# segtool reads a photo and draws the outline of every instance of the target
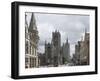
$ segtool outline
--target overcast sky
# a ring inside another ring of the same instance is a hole
[[[51,42],[52,36],[52,32],[56,31],[54,30],[59,30],[59,31],[61,34],[61,44],[66,42],[67,37],[69,40],[70,45],[70,49],[71,55],[74,53],[75,49],[75,45],[77,42],[77,41],[81,40],[83,35],[84,35],[85,29],[85,27],[88,33],[89,31],[89,16],[87,15],[71,15],[71,14],[69,15],[65,14],[67,15],[63,14],[49,14],[45,13],[47,14],[43,13],[34,13],[36,22],[37,28],[39,32],[39,36],[40,38],[38,47],[38,51],[44,53],[44,47],[45,39],[47,42]],[[27,13],[27,20],[28,24],[29,24],[31,16],[31,13]]]

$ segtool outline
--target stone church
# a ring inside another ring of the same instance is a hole
[[[70,61],[70,45],[67,38],[66,43],[63,43],[62,47],[61,44],[61,36],[60,32],[56,30],[55,32],[52,32],[52,38],[51,43],[47,43],[45,40],[45,58],[46,62],[45,60],[47,66],[54,66],[55,67],[66,64],[70,62],[69,59]]]
[[[31,68],[38,67],[38,60],[37,49],[39,38],[37,29],[36,24],[35,18],[33,13],[32,12],[30,23],[28,27],[28,25],[26,17],[27,17],[26,12],[25,14],[25,68]]]

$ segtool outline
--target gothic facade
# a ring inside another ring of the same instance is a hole
[[[64,43],[62,47],[61,44],[61,36],[59,31],[54,31],[56,32],[52,32],[52,38],[51,43],[49,43],[45,42],[45,59],[46,65],[51,66],[57,67],[57,66],[65,64],[69,62],[70,56],[70,44],[68,42],[68,38],[65,44]]]
[[[28,25],[26,17],[27,17],[26,12],[25,14],[25,68],[31,68],[38,67],[38,61],[37,48],[38,43],[39,39],[38,33],[35,20],[34,14],[32,12],[30,23],[28,27]]]

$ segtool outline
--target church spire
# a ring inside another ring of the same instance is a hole
[[[28,27],[27,19],[27,15],[25,13],[25,27]]]
[[[66,43],[68,43],[68,38],[67,36]]]
[[[32,13],[31,20],[30,21],[29,30],[37,30],[36,23],[35,25],[35,20],[34,13]]]

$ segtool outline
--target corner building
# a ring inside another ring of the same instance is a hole
[[[25,15],[25,68],[31,68],[38,67],[38,61],[37,48],[39,39],[38,32],[35,20],[34,14],[32,12],[30,23],[28,28],[28,26],[26,16],[27,18],[26,12]]]

